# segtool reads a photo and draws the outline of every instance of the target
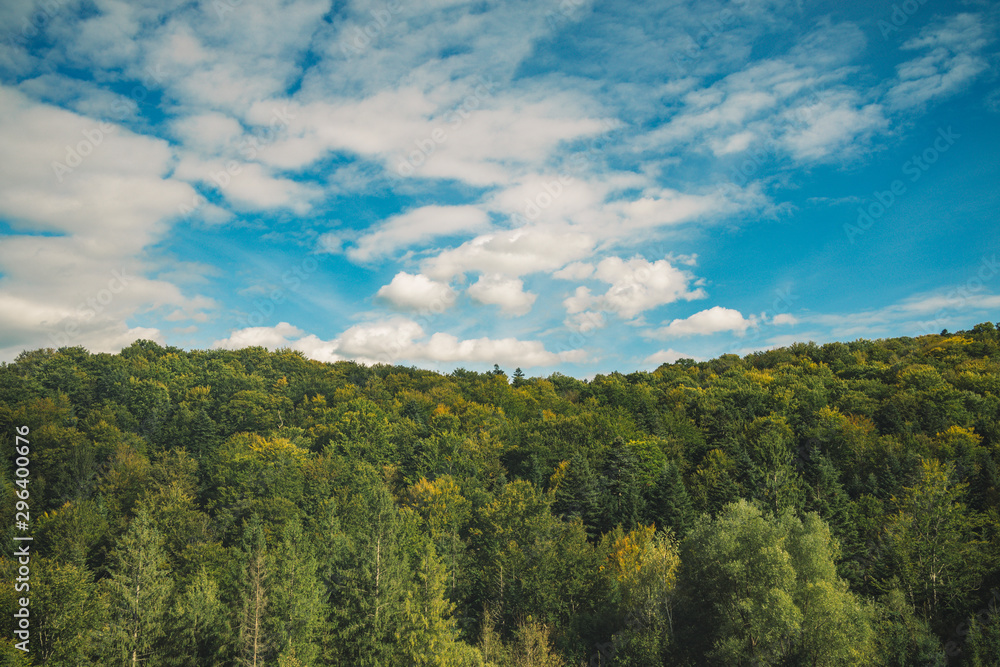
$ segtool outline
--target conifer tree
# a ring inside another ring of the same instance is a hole
[[[596,531],[599,519],[598,501],[599,503],[598,481],[586,458],[581,452],[577,451],[573,455],[565,469],[565,474],[559,479],[552,508],[553,513],[567,519],[580,518],[588,529],[588,534],[593,535]]]
[[[114,649],[114,660],[118,664],[134,667],[141,664],[158,664],[158,648],[164,632],[164,621],[172,585],[161,534],[157,531],[145,509],[141,509],[117,544],[113,557],[110,577],[105,580],[111,606],[112,624],[110,636]]]
[[[318,652],[315,636],[324,614],[321,586],[318,575],[318,566],[312,547],[298,520],[294,520],[284,526],[282,542],[274,552],[271,565],[278,585],[272,587],[270,615],[279,656],[293,657],[306,664],[312,664]]]
[[[657,477],[654,484],[649,491],[646,506],[646,521],[654,523],[659,528],[668,528],[681,538],[686,533],[694,517],[694,512],[691,500],[683,481],[679,468],[674,461],[667,461]]]
[[[460,644],[455,623],[451,616],[455,606],[445,596],[446,570],[437,555],[432,542],[427,540],[419,566],[404,602],[401,621],[395,634],[396,644],[396,655],[393,664],[417,667],[451,667],[459,664]]]
[[[270,631],[271,625],[268,621],[270,601],[271,575],[266,543],[262,524],[259,516],[254,515],[245,527],[242,554],[242,575],[240,595],[240,616],[238,625],[239,657],[240,663],[248,667],[262,667],[267,664],[273,653],[273,641]]]

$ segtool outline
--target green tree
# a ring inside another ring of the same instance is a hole
[[[238,648],[239,662],[247,667],[256,667],[265,665],[273,658],[275,645],[271,624],[269,620],[272,576],[264,530],[259,515],[253,515],[245,529],[241,556],[242,576],[240,580],[238,635]]]
[[[156,529],[148,513],[141,509],[115,547],[109,578],[102,581],[109,599],[112,621],[109,637],[113,648],[113,660],[123,665],[157,664],[160,642],[164,634],[167,605],[172,586],[162,535]]]
[[[963,664],[967,664],[971,667],[1000,667],[1000,615],[996,610],[982,614],[978,614],[970,620],[966,642],[963,652],[964,656]]]
[[[333,664],[369,667],[381,667],[392,664],[394,638],[400,623],[405,595],[410,578],[408,557],[405,548],[406,526],[398,508],[385,487],[367,468],[361,467],[355,491],[344,507],[343,521],[349,540],[344,560],[338,569],[331,602],[336,643],[329,658]]]
[[[445,597],[446,570],[438,558],[432,542],[427,540],[415,578],[406,595],[400,624],[395,634],[396,644],[396,654],[392,664],[409,667],[456,667],[467,664],[475,664],[478,651],[466,645],[458,639],[458,631],[452,615],[455,606]]]
[[[219,585],[204,566],[198,569],[194,576],[175,598],[170,614],[170,639],[165,644],[165,664],[178,667],[197,667],[210,664],[221,664],[231,660],[227,647],[230,631],[227,610],[219,594]]]
[[[599,483],[589,464],[585,455],[577,451],[567,463],[560,465],[550,481],[554,495],[552,512],[568,520],[579,518],[587,528],[590,535],[595,536],[600,519],[599,511]]]
[[[284,526],[282,540],[274,552],[273,563],[274,580],[279,583],[272,588],[271,616],[274,627],[272,632],[275,637],[279,656],[294,657],[308,665],[314,662],[319,650],[316,636],[324,616],[323,591],[318,575],[318,566],[309,538],[305,535],[299,522],[295,520]]]
[[[873,623],[876,664],[892,667],[910,667],[914,665],[925,667],[945,667],[948,663],[946,652],[926,621],[914,614],[903,593],[898,589],[891,589],[875,606],[875,614]]]
[[[964,610],[970,592],[978,586],[983,570],[983,544],[976,534],[982,519],[969,510],[962,501],[967,485],[955,482],[952,467],[935,460],[923,460],[919,478],[914,486],[904,488],[902,497],[894,499],[897,512],[889,518],[886,534],[891,556],[891,569],[913,610],[928,622],[940,621],[944,613]]]
[[[673,461],[667,461],[663,466],[653,485],[647,493],[645,520],[656,524],[658,528],[669,529],[676,535],[684,537],[694,518],[694,512],[691,499],[685,486],[678,465]]]
[[[86,664],[99,657],[101,630],[107,620],[107,600],[100,593],[91,573],[86,568],[71,564],[61,564],[51,559],[32,559],[31,603],[33,622],[32,654],[36,656],[46,665],[67,665]]]
[[[813,513],[800,520],[788,512],[778,517],[767,515],[744,500],[726,507],[715,520],[702,516],[681,546],[681,572],[679,582],[681,601],[678,647],[691,661],[733,665],[778,665],[782,664],[847,665],[864,664],[869,658],[870,632],[867,614],[836,574],[834,562],[838,551],[827,526]]]

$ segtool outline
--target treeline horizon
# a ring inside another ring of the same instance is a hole
[[[558,667],[679,665],[814,666],[857,665],[997,667],[1000,663],[1000,335],[989,321],[960,332],[819,345],[810,343],[698,362],[686,358],[648,372],[598,374],[588,382],[557,373],[541,378],[503,370],[438,372],[403,366],[316,362],[291,349],[185,350],[140,340],[116,354],[92,353],[81,347],[27,351],[0,367],[0,449],[3,453],[2,502],[9,545],[14,543],[17,490],[31,491],[30,653],[14,648],[17,559],[5,548],[0,610],[8,620],[0,649],[0,665],[149,665]],[[16,485],[15,433],[30,430],[30,481]]]

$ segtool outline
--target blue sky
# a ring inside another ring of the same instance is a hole
[[[1000,5],[989,2],[786,2],[779,0],[696,2],[487,1],[361,2],[210,0],[199,2],[9,1],[0,12],[0,274],[0,361],[27,349],[82,345],[93,351],[116,351],[142,337],[185,348],[291,347],[315,359],[395,363],[443,370],[522,367],[529,375],[629,372],[686,357],[703,359],[790,344],[933,333],[999,319],[1000,103]]]

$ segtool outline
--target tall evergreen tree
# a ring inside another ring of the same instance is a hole
[[[162,535],[157,531],[145,509],[141,509],[117,544],[112,560],[110,575],[104,582],[109,596],[112,618],[110,638],[113,646],[113,659],[118,664],[134,667],[141,664],[158,665],[159,646],[164,633],[164,624],[168,600],[172,586]]]
[[[272,567],[275,581],[281,583],[272,587],[270,616],[273,624],[272,634],[275,638],[278,656],[293,656],[307,665],[315,661],[319,648],[316,642],[316,634],[324,615],[321,585],[318,574],[318,567],[311,543],[296,519],[284,526],[282,541],[274,551]]]
[[[274,642],[268,617],[270,612],[271,574],[263,526],[259,516],[253,514],[245,529],[241,557],[242,575],[240,586],[238,633],[238,651],[240,663],[248,667],[263,667],[272,659],[274,652]]]
[[[566,519],[580,518],[588,530],[588,534],[592,535],[596,533],[599,520],[599,501],[598,480],[586,458],[581,452],[575,451],[557,482],[552,509],[553,513]]]
[[[645,520],[656,524],[657,528],[668,528],[681,537],[686,533],[694,517],[693,505],[682,478],[679,467],[674,461],[667,461],[664,465],[647,495]]]
[[[360,479],[359,488],[344,509],[344,520],[350,541],[345,560],[341,567],[331,602],[337,642],[329,659],[335,665],[366,667],[381,667],[392,664],[394,635],[400,623],[404,597],[409,580],[409,565],[403,542],[404,523],[397,506],[385,487],[377,478]]]
[[[643,503],[637,473],[637,462],[634,454],[621,438],[615,438],[608,451],[601,479],[602,487],[600,502],[600,525],[602,532],[606,532],[616,525],[631,527],[639,524],[643,511]]]
[[[478,652],[458,640],[458,632],[452,614],[454,606],[445,596],[447,572],[437,555],[432,542],[427,540],[415,577],[407,593],[403,606],[401,622],[395,634],[396,644],[396,654],[392,664],[409,667],[457,667]]]
[[[169,641],[165,645],[164,663],[173,667],[199,667],[203,665],[224,663],[231,658],[226,649],[229,638],[229,628],[225,605],[219,596],[219,586],[203,565],[189,581],[183,592],[176,596],[170,615]]]

